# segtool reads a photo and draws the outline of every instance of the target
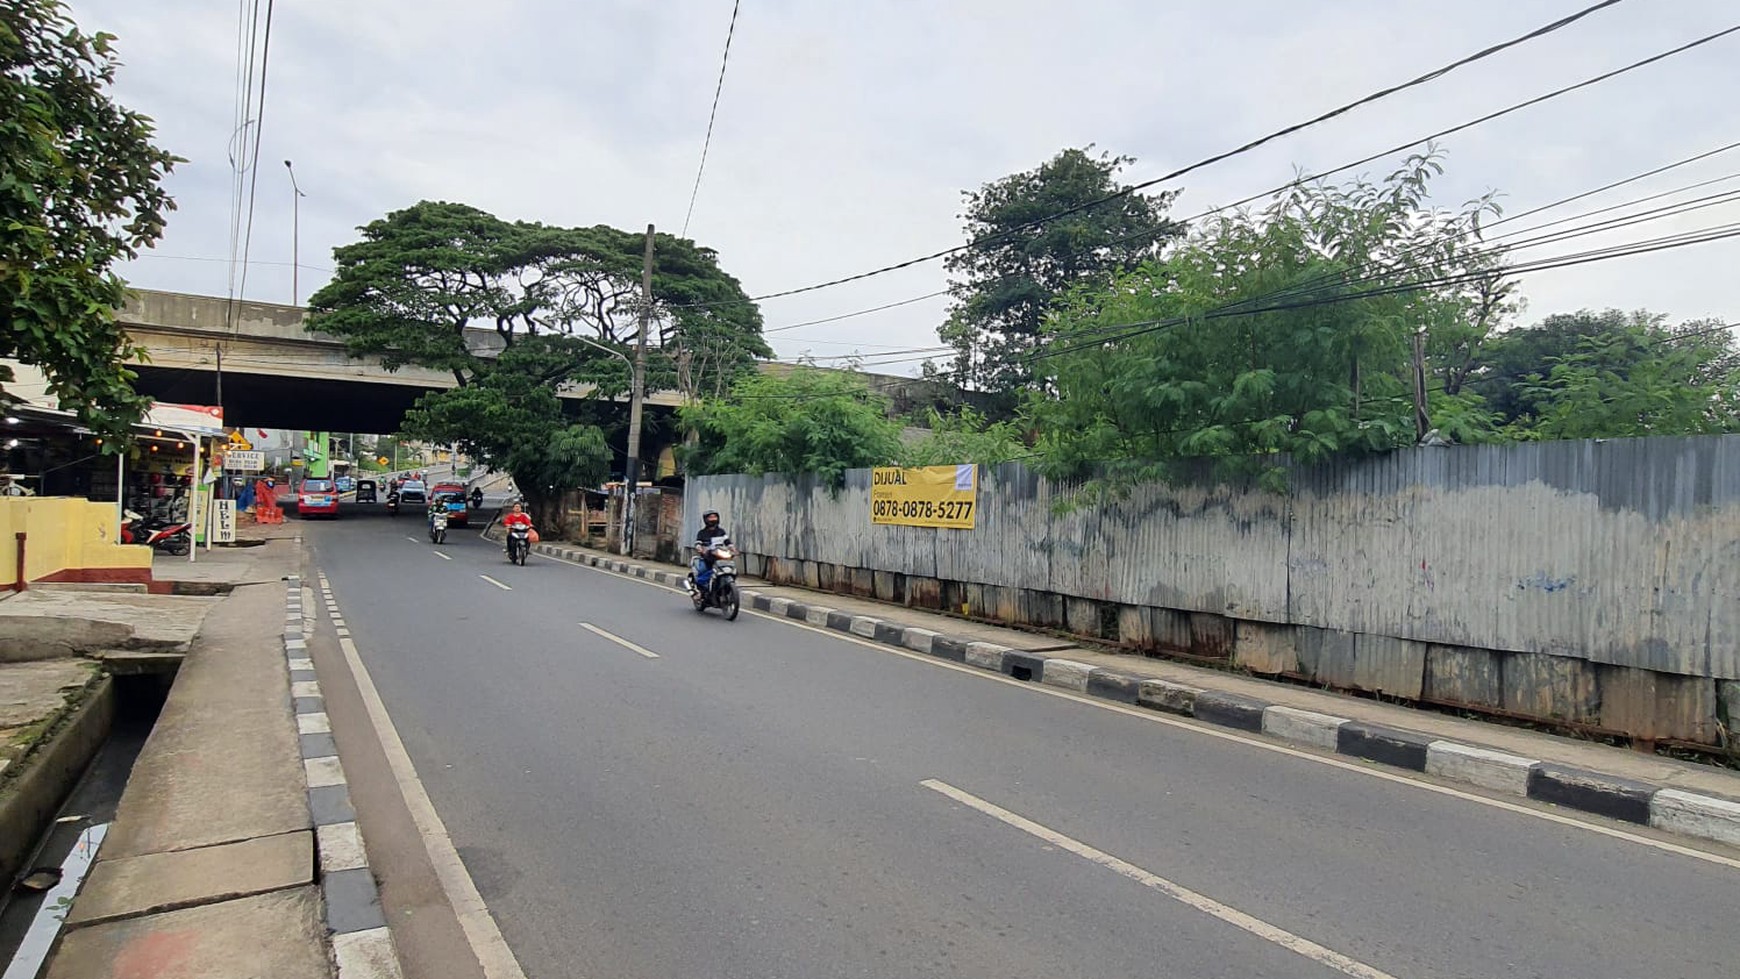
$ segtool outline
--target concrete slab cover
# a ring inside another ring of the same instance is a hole
[[[161,909],[206,904],[313,883],[313,835],[304,831],[197,849],[98,861],[66,920],[70,928],[117,918],[131,917]]]
[[[239,589],[214,609],[182,668],[129,781],[104,852],[111,858],[214,845],[310,828],[295,725],[284,710],[287,675],[282,647],[268,636],[283,602],[283,588],[274,585]]]
[[[280,979],[331,979],[318,891],[310,886],[198,907],[99,924],[69,932],[48,970],[47,979],[88,979],[105,976],[174,976],[178,979],[231,979],[240,975]]]
[[[205,618],[222,600],[212,597],[40,591],[33,590],[13,597],[4,604],[4,616],[0,616],[0,629],[13,628],[18,620],[40,617],[110,623],[127,627],[133,637],[131,646],[126,642],[105,643],[103,648],[142,648],[180,645],[191,641]]]
[[[37,723],[59,712],[65,704],[68,688],[82,688],[98,668],[95,664],[77,660],[45,660],[36,662],[0,664],[0,733]]]

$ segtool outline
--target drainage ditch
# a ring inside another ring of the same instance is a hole
[[[39,829],[36,848],[18,876],[0,896],[0,961],[5,967],[0,979],[37,979],[59,934],[60,924],[91,865],[116,811],[130,774],[164,704],[174,678],[173,672],[111,677],[114,705],[111,727],[81,775],[46,826]]]

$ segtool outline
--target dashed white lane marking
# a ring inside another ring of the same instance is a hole
[[[438,557],[442,559],[450,561],[454,559],[449,555],[441,551],[437,550],[432,552]]]
[[[586,622],[580,622],[581,627],[599,636],[634,652],[646,658],[653,659],[660,658],[658,654],[651,651],[632,642]]]
[[[418,538],[413,537],[406,535],[405,539],[413,543],[420,543]]]
[[[1071,700],[1087,706],[1303,760],[1532,818],[1740,871],[1740,859],[1634,833],[1616,827],[1472,793],[1364,764],[1355,764],[1326,755],[1292,748],[1272,741],[1245,736],[1197,722],[1040,685],[868,640],[837,631],[819,628],[790,618],[745,608],[747,614],[833,639],[988,681],[1022,688],[1035,694]],[[558,558],[549,559],[610,577],[682,594],[682,590],[637,577]]]
[[[1246,932],[1346,975],[1360,979],[1396,979],[1391,975],[1166,879],[939,780],[926,778],[921,785],[1061,849],[1099,865]]]
[[[479,577],[498,588],[504,590],[512,590],[512,587],[488,575],[480,574]]]

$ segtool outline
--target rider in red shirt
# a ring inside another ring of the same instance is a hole
[[[507,536],[505,531],[517,526],[531,527],[533,522],[529,515],[524,512],[521,504],[516,502],[508,513],[503,516],[502,521],[504,529],[504,552],[507,546]]]

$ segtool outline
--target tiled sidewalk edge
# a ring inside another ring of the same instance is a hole
[[[1158,679],[1130,676],[1062,658],[1036,654],[804,602],[772,597],[746,588],[741,593],[746,607],[952,662],[1127,705],[1159,711],[1408,770],[1686,836],[1740,846],[1740,801],[1668,788],[1644,782],[1505,753],[1405,730],[1274,704],[1240,695]],[[541,542],[534,550],[544,555],[670,586],[681,586],[685,576],[577,548]]]
[[[310,811],[315,825],[316,845],[327,927],[338,979],[402,979],[402,970],[381,906],[377,886],[355,816],[317,676],[307,650],[303,582],[298,576],[287,579],[285,626],[283,636]],[[329,592],[325,598],[329,614],[342,636],[347,629]]]

